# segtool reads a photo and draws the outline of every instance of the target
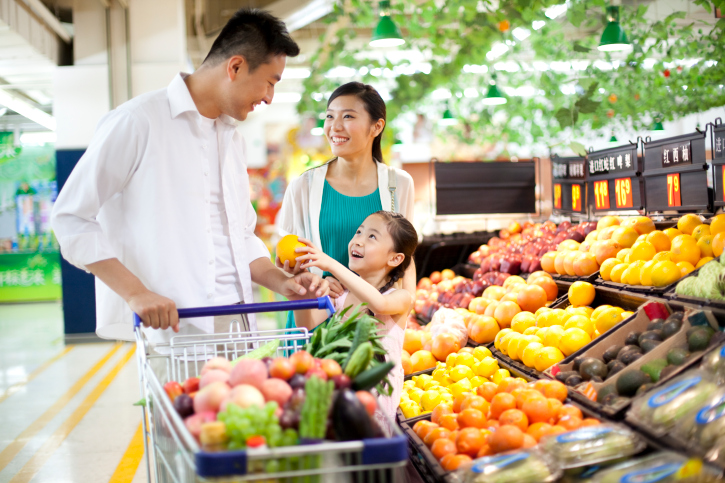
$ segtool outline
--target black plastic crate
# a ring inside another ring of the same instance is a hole
[[[632,285],[603,280],[599,276],[595,282],[598,285],[618,290],[624,292],[629,292],[639,294],[645,297],[665,297],[665,294],[672,291],[673,292],[679,282],[687,277],[696,275],[700,269],[696,269],[673,283],[663,287]]]
[[[555,274],[550,274],[555,281],[559,281],[570,284],[579,281],[583,281],[591,283],[595,283],[599,276],[599,271],[596,272],[588,276],[582,276],[584,277],[576,276],[565,275]]]

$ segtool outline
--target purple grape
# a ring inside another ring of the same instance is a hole
[[[279,423],[282,429],[290,429],[288,428],[296,429],[299,423],[299,418],[294,411],[288,410],[285,410],[279,419]]]
[[[288,382],[293,389],[304,389],[307,379],[304,375],[300,374],[295,374]]]
[[[189,395],[185,394],[180,394],[174,401],[173,405],[177,412],[182,418],[182,419],[194,414],[193,399]]]
[[[335,389],[339,390],[342,389],[350,388],[352,384],[350,377],[344,374],[340,374],[333,377],[332,379],[335,385]]]

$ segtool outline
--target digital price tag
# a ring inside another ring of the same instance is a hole
[[[579,212],[581,211],[581,185],[575,184],[572,187],[572,211]]]
[[[620,179],[615,179],[615,194],[616,204],[617,208],[633,208],[632,189],[632,183],[631,178],[622,178]]]
[[[594,181],[595,209],[599,210],[603,210],[610,209],[609,195],[608,188],[608,180],[604,180],[600,181]]]
[[[723,201],[725,201],[725,165],[723,165],[722,168],[722,177],[723,185],[722,183],[723,189]]]
[[[563,208],[562,207],[562,188],[561,184],[554,184],[554,208],[559,209]]]
[[[681,206],[681,193],[680,174],[678,173],[667,175],[667,187],[668,207],[677,207]]]

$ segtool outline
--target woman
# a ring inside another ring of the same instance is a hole
[[[405,171],[389,167],[383,163],[381,141],[386,122],[386,109],[384,101],[373,87],[359,82],[352,82],[335,89],[328,101],[324,129],[325,136],[335,157],[324,165],[307,171],[292,182],[286,191],[282,207],[276,220],[280,235],[294,234],[307,239],[344,266],[348,266],[348,244],[363,221],[371,214],[381,210],[396,211],[413,222],[414,187],[412,178]],[[415,267],[412,263],[405,272],[402,287],[415,294]],[[343,286],[327,273],[323,274],[329,278],[331,295],[338,296],[344,292]],[[294,273],[300,270],[300,262],[293,271],[285,262],[287,272]],[[286,327],[295,327],[291,312]],[[310,269],[322,273],[318,268]]]

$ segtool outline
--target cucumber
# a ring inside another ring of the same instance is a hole
[[[349,353],[349,357],[343,367],[344,371],[350,362],[354,353],[362,344],[366,342],[371,345],[371,350],[373,345],[367,341],[370,336],[370,331],[371,327],[369,322],[365,317],[358,322],[356,330]],[[360,370],[363,370],[368,366],[366,365]]]
[[[371,342],[364,342],[352,353],[344,369],[344,373],[352,379],[365,370],[366,370],[372,359],[373,355],[373,348]]]
[[[353,389],[358,390],[363,390],[367,391],[378,385],[379,383],[383,381],[394,367],[393,362],[386,362],[373,367],[357,375],[354,379],[352,385]]]
[[[280,340],[273,340],[258,348],[238,358],[231,362],[231,365],[234,366],[242,359],[256,359],[260,360],[266,357],[271,357],[275,355],[278,349],[280,344]]]

